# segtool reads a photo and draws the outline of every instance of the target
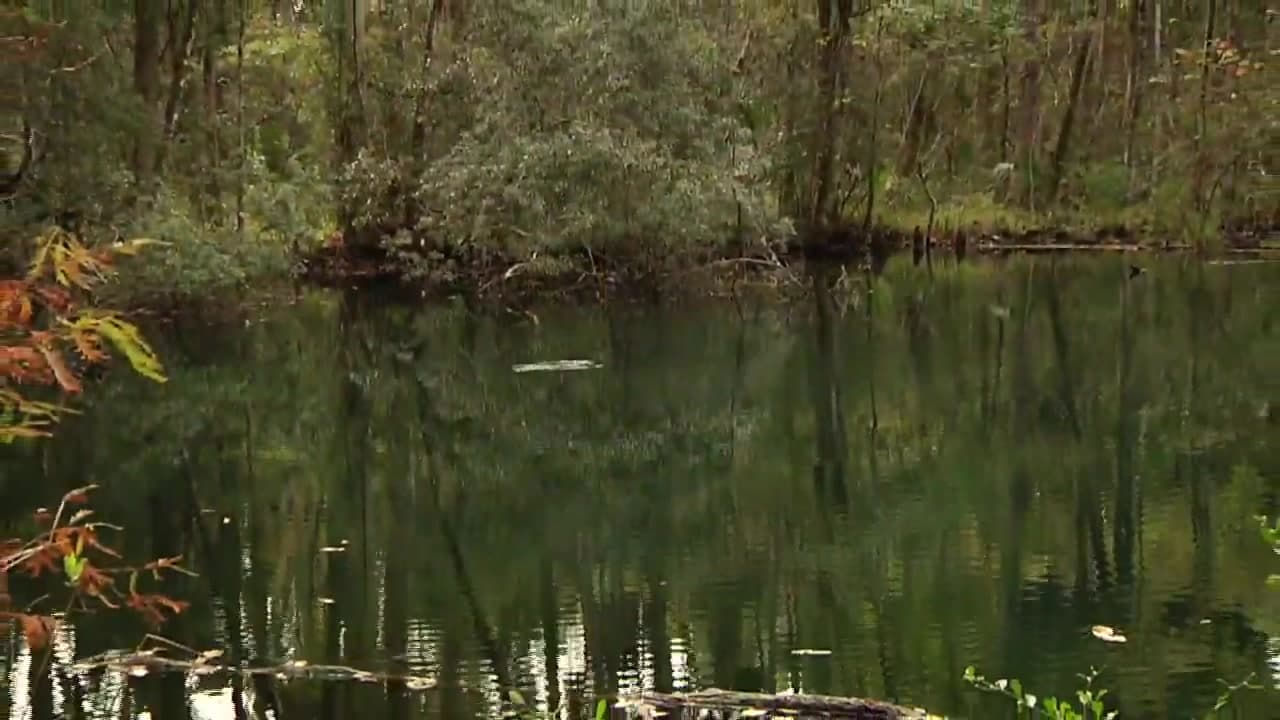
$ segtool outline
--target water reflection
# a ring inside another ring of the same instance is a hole
[[[23,531],[22,512],[86,481],[104,484],[97,510],[129,527],[125,547],[135,557],[184,554],[202,575],[173,589],[195,605],[164,634],[193,649],[221,648],[228,663],[246,668],[299,660],[434,681],[429,691],[402,682],[283,682],[269,676],[145,676],[74,672],[71,659],[136,644],[143,628],[116,618],[91,618],[60,634],[50,674],[32,683],[33,658],[15,633],[3,637],[1,706],[10,718],[474,717],[494,714],[514,687],[539,708],[587,717],[602,693],[718,687],[876,696],[969,716],[982,713],[961,677],[966,664],[1018,677],[1042,694],[1070,692],[1093,664],[1128,718],[1198,715],[1219,695],[1218,679],[1275,681],[1280,600],[1262,585],[1272,559],[1255,534],[1252,514],[1274,510],[1279,459],[1269,407],[1280,400],[1277,271],[1267,267],[1209,268],[1170,261],[1129,282],[1121,262],[1013,263],[936,269],[935,281],[892,262],[868,293],[862,278],[818,277],[808,306],[749,301],[676,308],[538,309],[530,316],[478,314],[463,306],[412,308],[365,296],[313,294],[246,327],[176,327],[164,333],[173,381],[160,389],[118,374],[49,447],[4,449],[0,507],[13,510],[6,533]],[[595,358],[601,370],[513,374],[517,362]],[[1094,622],[1122,627],[1130,643],[1107,646],[1088,635]],[[1275,694],[1245,696],[1242,717],[1265,717]]]

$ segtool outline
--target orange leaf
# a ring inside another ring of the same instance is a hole
[[[21,569],[33,578],[40,577],[46,570],[51,574],[58,572],[58,561],[61,556],[52,547],[46,546],[33,554],[22,563]]]
[[[38,347],[58,383],[65,391],[75,394],[82,392],[83,387],[73,371],[67,366],[61,353],[48,342],[41,342]]]
[[[95,567],[91,563],[86,562],[81,572],[80,579],[80,589],[90,596],[99,597],[106,588],[114,584],[113,579]]]
[[[30,324],[33,310],[26,282],[14,280],[0,281],[0,327],[8,326],[25,327]]]
[[[86,361],[92,363],[101,363],[108,359],[107,353],[103,350],[101,337],[91,331],[77,329],[72,331],[71,338],[77,350]]]
[[[54,620],[49,617],[25,614],[15,615],[22,628],[28,647],[32,650],[38,650],[44,648],[48,643],[50,635],[54,627]]]
[[[34,348],[23,346],[2,346],[0,350],[0,378],[10,379],[19,384],[28,384],[33,383],[48,384],[54,379],[47,362],[41,353]]]
[[[59,314],[65,314],[72,309],[73,301],[69,292],[63,288],[53,285],[42,285],[35,288],[35,292],[49,309]]]

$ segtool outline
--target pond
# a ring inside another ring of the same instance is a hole
[[[126,528],[118,543],[135,559],[180,554],[199,578],[176,577],[164,590],[193,604],[162,635],[238,666],[335,665],[414,681],[276,681],[271,675],[129,674],[78,668],[74,660],[139,644],[146,627],[118,613],[97,613],[58,630],[47,674],[17,632],[0,631],[0,709],[7,718],[466,718],[498,715],[515,687],[529,705],[592,716],[594,698],[619,692],[716,687],[877,697],[962,717],[1000,717],[963,679],[967,665],[990,677],[1015,677],[1039,696],[1071,696],[1092,667],[1122,718],[1201,718],[1230,682],[1256,684],[1235,697],[1240,718],[1276,717],[1280,701],[1280,589],[1265,584],[1280,562],[1261,541],[1255,516],[1280,512],[1280,265],[1221,265],[1147,257],[1137,278],[1122,259],[1012,259],[938,268],[933,279],[895,259],[867,292],[860,275],[801,302],[761,299],[476,311],[462,302],[411,305],[361,294],[309,291],[274,303],[246,322],[160,324],[150,330],[171,374],[164,386],[113,370],[50,443],[0,449],[0,537],[30,530],[29,511],[91,482],[97,514]],[[1127,642],[1104,642],[1090,629],[1113,627]]]

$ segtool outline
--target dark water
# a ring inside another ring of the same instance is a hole
[[[1229,682],[1249,677],[1266,689],[1239,694],[1235,718],[1280,717],[1280,591],[1264,584],[1280,562],[1261,542],[1254,515],[1280,509],[1280,266],[1205,266],[1158,260],[1132,282],[1118,259],[943,268],[932,284],[904,265],[890,265],[868,301],[858,277],[820,300],[787,305],[753,300],[674,307],[542,308],[527,314],[399,305],[364,297],[317,293],[269,309],[247,326],[179,324],[157,330],[172,381],[159,387],[116,371],[50,444],[0,449],[0,535],[25,533],[30,508],[53,503],[65,489],[96,481],[99,515],[128,527],[122,543],[134,558],[181,553],[202,576],[167,586],[194,606],[163,634],[243,665],[303,660],[426,677],[439,687],[421,692],[393,683],[305,682],[74,672],[70,660],[137,644],[144,629],[122,615],[98,615],[59,632],[49,680],[30,682],[36,665],[17,633],[0,632],[0,708],[6,717],[387,718],[494,716],[512,684],[538,705],[591,711],[592,697],[621,690],[717,687],[875,696],[963,717],[999,717],[962,679],[967,664],[992,677],[1015,676],[1040,696],[1072,694],[1091,666],[1123,718],[1201,718]],[[560,359],[595,359],[599,370],[514,373],[513,364]],[[1117,627],[1129,642],[1103,643],[1088,632],[1093,623]]]

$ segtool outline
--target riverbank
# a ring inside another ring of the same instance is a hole
[[[891,257],[909,254],[913,263],[927,268],[935,262],[961,262],[979,257],[1024,254],[1124,253],[1185,253],[1215,261],[1280,260],[1280,228],[1272,226],[1239,226],[1224,231],[1214,246],[1169,240],[1121,225],[1078,231],[1059,228],[985,229],[975,223],[973,228],[939,232],[926,244],[923,230],[878,226],[867,232],[849,226],[825,233],[816,240],[747,244],[721,250],[667,258],[615,258],[585,249],[568,254],[519,256],[495,253],[441,256],[438,271],[407,276],[404,265],[385,255],[350,251],[342,243],[331,243],[301,256],[295,264],[298,280],[312,286],[353,288],[394,287],[424,298],[457,295],[515,303],[543,298],[589,301],[610,298],[669,298],[692,295],[732,295],[746,288],[782,290],[807,288],[806,271],[817,264],[848,270],[855,266],[880,272]]]

